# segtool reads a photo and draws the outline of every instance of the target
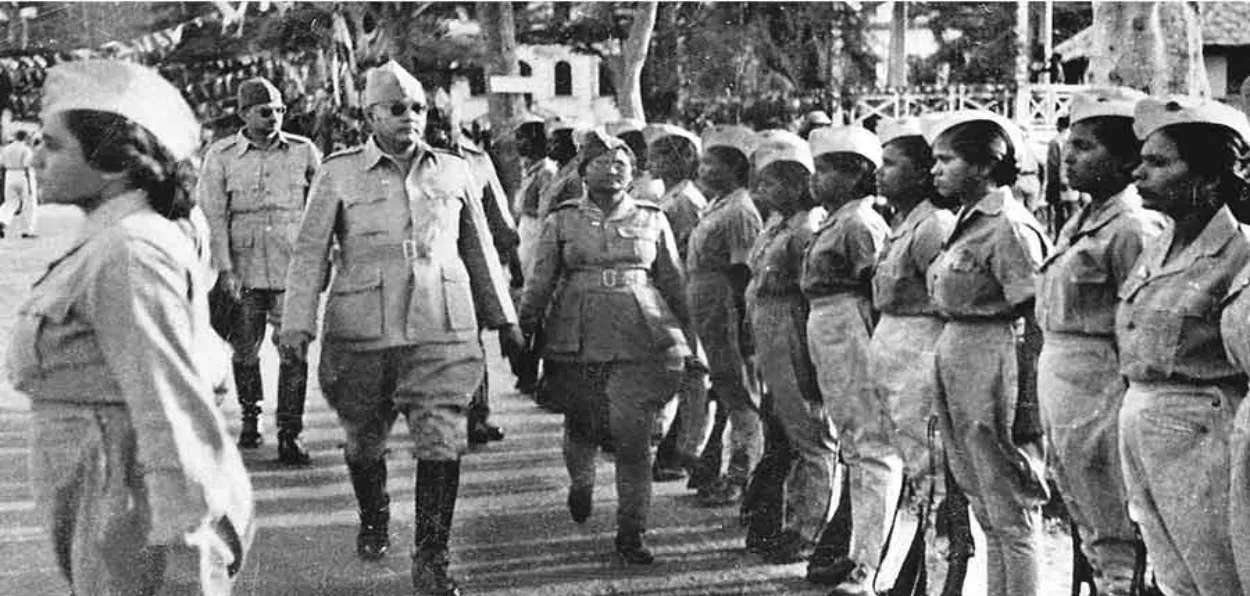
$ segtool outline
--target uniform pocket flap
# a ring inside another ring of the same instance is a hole
[[[332,293],[339,294],[361,292],[376,289],[382,287],[382,275],[380,269],[373,267],[351,269],[347,275],[335,275]]]

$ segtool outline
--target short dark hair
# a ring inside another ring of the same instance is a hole
[[[908,135],[891,140],[885,145],[897,147],[914,167],[927,175],[931,170],[935,162],[931,146],[920,135]],[[933,185],[931,177],[928,177],[924,190],[927,199],[936,206],[940,208],[953,208],[959,206],[959,201],[955,198],[943,197]]]
[[[698,176],[699,156],[699,149],[691,139],[678,135],[667,135],[656,140],[648,148],[648,160],[652,155],[663,154],[668,156],[668,166],[680,174],[682,180],[693,180]]]
[[[647,146],[643,132],[636,130],[629,130],[615,135],[626,143],[635,156],[636,164],[639,170],[646,169],[646,160]]]
[[[999,186],[1010,186],[1015,184],[1020,174],[1015,148],[1005,130],[996,123],[986,120],[975,120],[955,125],[942,133],[934,143],[945,141],[956,154],[964,160],[973,165],[990,166],[989,179]]]
[[[1142,143],[1137,137],[1133,130],[1133,118],[1118,116],[1099,116],[1081,120],[1077,124],[1087,125],[1095,138],[1116,158],[1121,160],[1127,164],[1136,164],[1140,162],[1140,154]]]
[[[750,161],[742,151],[732,147],[718,145],[709,148],[705,151],[705,155],[713,156],[720,161],[726,164],[734,174],[737,187],[743,188],[749,185],[752,168]]]
[[[875,176],[876,165],[865,157],[856,153],[842,152],[831,152],[819,155],[815,159],[816,163],[839,171],[859,176],[853,190],[856,200],[876,193]]]
[[[1217,196],[1223,203],[1231,206],[1243,222],[1250,219],[1250,186],[1246,179],[1250,164],[1250,146],[1239,134],[1224,126],[1203,122],[1175,124],[1163,127],[1158,131],[1175,144],[1179,158],[1186,163],[1195,176],[1217,180]]]
[[[773,173],[782,180],[785,185],[799,188],[798,203],[804,208],[810,208],[817,205],[811,193],[809,184],[810,172],[804,165],[794,161],[778,161],[768,165],[757,174],[757,182],[766,172]]]
[[[88,164],[100,171],[126,174],[132,187],[145,192],[151,207],[169,220],[187,218],[195,204],[191,190],[194,185],[194,168],[189,160],[177,161],[149,130],[125,117],[114,113],[89,110],[70,110],[63,113],[64,123],[78,141]]]

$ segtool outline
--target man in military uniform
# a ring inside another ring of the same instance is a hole
[[[277,329],[281,326],[284,284],[292,245],[305,204],[308,188],[321,160],[321,153],[309,139],[281,131],[285,109],[280,92],[264,78],[253,78],[239,85],[236,113],[244,120],[243,130],[214,144],[207,151],[196,192],[210,225],[213,266],[219,271],[218,288],[240,304],[227,336],[234,350],[233,365],[238,397],[243,412],[243,424],[238,443],[241,448],[258,448],[263,442],[258,421],[264,392],[258,357],[267,321]],[[310,458],[300,442],[306,393],[307,365],[302,361],[283,358],[279,370],[277,416],[279,460],[290,465],[307,465]]]
[[[427,103],[422,85],[394,61],[368,71],[363,101],[373,134],[364,145],[329,156],[314,181],[289,271],[280,349],[290,358],[306,358],[308,344],[313,339],[323,279],[332,265],[336,269],[326,306],[319,379],[328,403],[336,411],[346,435],[345,455],[360,514],[356,553],[364,559],[379,559],[389,549],[386,440],[399,412],[406,417],[416,457],[415,526],[412,580],[418,594],[459,595],[458,587],[448,574],[448,543],[460,477],[460,458],[466,446],[465,410],[482,379],[484,354],[478,338],[479,325],[499,329],[506,344],[520,345],[516,316],[469,164],[455,155],[430,148],[423,140]],[[333,245],[340,249],[333,265],[328,258]]]

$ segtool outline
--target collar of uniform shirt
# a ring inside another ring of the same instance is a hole
[[[1235,237],[1243,233],[1242,226],[1233,215],[1229,207],[1226,205],[1219,209],[1199,235],[1174,258],[1168,262],[1164,262],[1173,240],[1174,227],[1169,225],[1159,239],[1158,249],[1146,265],[1149,271],[1156,275],[1163,272],[1183,270],[1189,267],[1199,258],[1217,254]]]
[[[390,162],[402,168],[398,158],[383,151],[377,144],[375,139],[371,136],[365,143],[364,150],[366,159],[367,169],[372,169],[385,160]],[[414,164],[419,163],[428,157],[433,158],[433,153],[424,142],[418,141],[414,147],[412,157],[409,163]]]
[[[1080,215],[1072,220],[1074,227],[1071,234],[1073,238],[1091,234],[1109,223],[1129,206],[1140,203],[1140,198],[1135,187],[1130,184],[1122,191],[1110,197],[1100,205],[1087,205]]]
[[[266,147],[257,144],[245,135],[244,130],[241,129],[237,134],[240,140],[239,149],[237,155],[241,157],[251,148],[255,148],[259,150],[263,150],[274,147],[286,148],[289,144],[288,135],[282,131],[276,131],[273,143]]]

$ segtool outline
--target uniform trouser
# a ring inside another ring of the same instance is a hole
[[[1250,407],[1246,406],[1247,401],[1243,399],[1238,407],[1235,419],[1231,450],[1230,507],[1230,519],[1229,530],[1232,540],[1233,550],[1237,565],[1239,579],[1241,586],[1250,586]]]
[[[665,434],[665,443],[671,442],[674,454],[684,460],[692,461],[697,459],[708,440],[713,424],[708,398],[708,371],[705,364],[706,358],[700,345],[695,347],[697,357],[687,359],[677,394],[678,401],[675,418]]]
[[[846,466],[846,481],[850,483],[852,526],[850,557],[857,563],[876,569],[902,486],[902,460],[891,443],[886,405],[874,390],[870,372],[870,305],[865,297],[849,294],[837,294],[813,300],[807,327],[809,347],[815,363],[825,409],[837,430],[842,461]]]
[[[673,395],[681,381],[682,362],[675,360],[592,363],[547,361],[548,388],[561,396],[561,401],[566,404],[563,453],[572,488],[592,488],[595,482],[595,458],[604,434],[611,436],[615,456],[616,486],[619,500],[617,517],[618,531],[626,534],[646,531],[652,491],[651,429],[659,408]]]
[[[718,406],[728,409],[730,429],[730,461],[726,475],[731,480],[745,484],[751,471],[761,455],[763,446],[762,428],[758,412],[758,398],[752,375],[742,352],[739,315],[732,288],[726,276],[715,274],[699,273],[691,276],[688,291],[697,336],[707,355],[711,388],[718,401]]]
[[[255,365],[259,363],[259,354],[265,335],[267,324],[278,330],[281,325],[284,292],[282,290],[245,288],[242,291],[236,318],[233,322],[228,339],[234,352],[232,361],[238,365]],[[276,343],[276,332],[273,339]]]
[[[467,440],[464,419],[471,396],[482,381],[483,353],[479,343],[473,339],[457,343],[421,344],[355,352],[333,341],[323,344],[319,377],[326,400],[337,415],[346,435],[345,456],[349,465],[367,467],[384,458],[387,438],[399,413],[404,414],[414,443],[414,455],[418,460],[447,461],[457,460],[463,454]]]
[[[10,227],[10,231],[14,233],[33,233],[36,219],[36,210],[35,197],[27,178],[22,171],[10,171],[5,173],[4,192],[4,203],[0,208],[0,223]]]
[[[541,234],[543,222],[536,216],[522,215],[518,223],[518,233],[519,241],[517,249],[524,277],[528,280],[532,274],[537,251],[537,245]]]
[[[1038,395],[1052,454],[1052,473],[1073,522],[1080,532],[1083,553],[1094,569],[1094,579],[1100,594],[1128,594],[1135,558],[1134,531],[1125,506],[1126,498],[1118,445],[1118,417],[1126,386],[1119,372],[1119,362],[1113,337],[1047,333],[1038,363]]]
[[[874,331],[870,346],[870,369],[875,391],[885,405],[891,428],[891,444],[900,456],[907,475],[915,479],[941,470],[930,470],[929,423],[933,416],[937,385],[935,347],[944,325],[941,319],[931,316],[900,316],[883,314]]]
[[[1031,596],[1039,593],[1037,548],[1042,496],[1031,490],[1021,470],[1014,465],[1012,455],[1018,455],[1011,434],[1018,392],[1015,332],[1010,321],[949,321],[944,327],[935,349],[939,384],[937,411],[948,462],[957,484],[965,493],[972,509],[986,536],[987,593],[1005,596]]]
[[[808,541],[816,542],[832,514],[834,494],[838,444],[832,420],[823,405],[806,339],[807,307],[801,294],[790,297],[759,297],[751,311],[752,326],[756,339],[757,366],[772,397],[772,410],[780,424],[796,457],[785,481],[789,528]]]
[[[247,547],[248,532],[238,532],[225,517],[190,534],[186,544],[149,545],[146,491],[136,463],[136,437],[125,405],[86,406],[46,404],[35,408],[31,474],[40,514],[48,524],[60,570],[76,595],[124,596],[183,593],[228,595]]]
[[[1130,381],[1119,416],[1120,448],[1130,516],[1140,527],[1150,564],[1160,589],[1169,596],[1211,596],[1243,593],[1237,574],[1229,526],[1230,442],[1236,409],[1244,388],[1164,382],[1150,383]]]

